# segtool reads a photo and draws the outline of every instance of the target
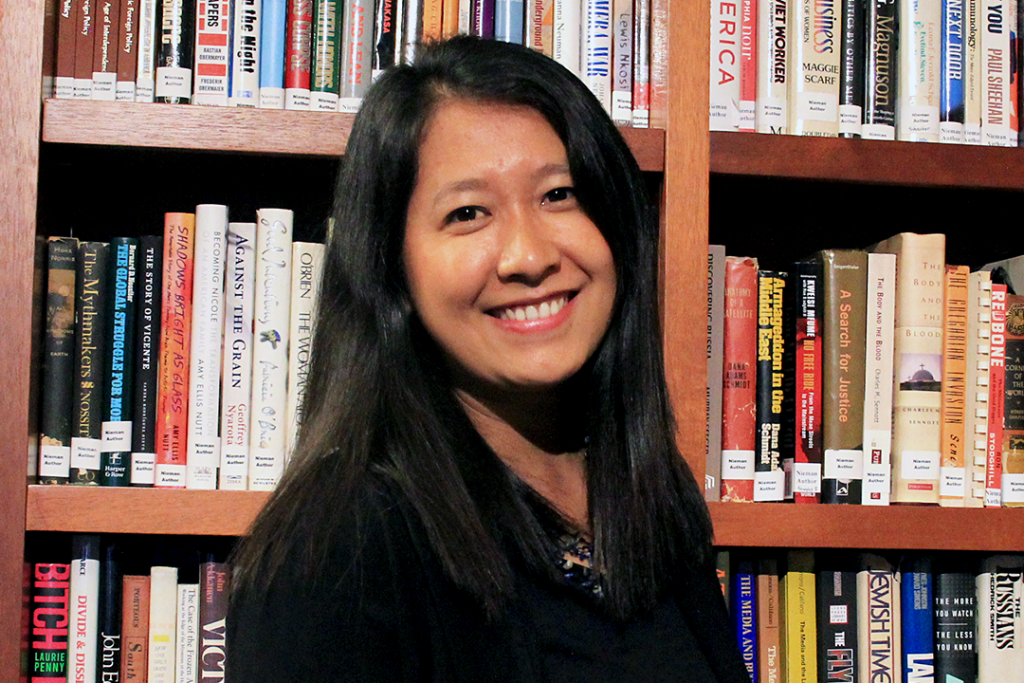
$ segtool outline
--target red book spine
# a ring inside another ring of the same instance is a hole
[[[59,563],[37,563],[33,565],[32,582],[31,628],[30,635],[32,663],[30,669],[29,683],[65,683],[67,676],[67,657],[69,630],[70,565]]]
[[[1002,468],[1002,451],[1005,383],[1006,311],[1007,285],[992,283],[989,390],[985,506],[990,507],[1001,507]]]
[[[165,217],[162,316],[160,348],[156,435],[156,463],[155,486],[184,488],[186,481],[189,374],[191,329],[195,215],[188,213],[168,213]]]
[[[757,27],[757,14],[758,0],[742,0],[741,5],[740,77],[740,131],[755,132],[755,120],[756,89],[757,81],[757,49],[756,45]]]
[[[285,87],[309,90],[311,79],[311,44],[313,21],[313,5],[312,0],[289,0],[286,30],[286,44]]]
[[[727,257],[725,279],[724,351],[722,449],[722,501],[753,502],[756,413],[756,344],[757,336],[758,264],[754,258]]]

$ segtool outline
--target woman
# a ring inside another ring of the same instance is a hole
[[[711,566],[710,521],[698,487],[676,448],[663,371],[657,303],[658,228],[633,156],[596,100],[575,77],[552,61],[520,46],[460,37],[419,52],[415,65],[392,69],[371,89],[353,126],[338,185],[334,236],[328,245],[302,434],[287,474],[239,550],[229,629],[233,681],[750,681],[740,662]]]

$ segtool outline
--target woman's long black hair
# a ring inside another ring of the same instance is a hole
[[[514,589],[512,558],[538,574],[551,574],[550,521],[538,496],[517,479],[481,438],[454,397],[443,360],[412,307],[401,258],[407,206],[416,181],[418,154],[426,123],[439,104],[448,98],[531,107],[545,117],[565,146],[577,199],[606,239],[616,265],[617,291],[612,321],[599,348],[578,379],[587,423],[587,488],[596,562],[603,572],[604,605],[620,618],[648,609],[710,558],[711,526],[701,491],[677,449],[664,372],[658,306],[658,223],[634,157],[597,100],[575,76],[549,58],[519,46],[461,36],[419,50],[414,64],[392,68],[371,88],[354,123],[337,185],[333,234],[327,246],[302,427],[295,452],[281,482],[236,554],[236,588],[264,591],[284,563],[300,558],[299,575],[314,576],[323,569],[331,542],[351,521],[357,489],[382,480],[410,502],[447,574],[494,616]]]

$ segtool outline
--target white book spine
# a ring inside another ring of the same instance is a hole
[[[616,124],[624,126],[632,125],[632,106],[634,59],[634,13],[632,0],[613,0],[614,16],[614,71],[612,95],[612,117]]]
[[[867,341],[865,361],[864,460],[862,491],[862,505],[886,505],[890,504],[893,377],[895,306],[896,256],[892,254],[868,253],[868,302]]]
[[[99,536],[89,535],[74,537],[69,594],[69,621],[67,667],[68,681],[95,681],[97,672],[99,587],[100,580],[99,553]]]
[[[293,211],[280,209],[260,209],[258,213],[256,259],[252,396],[252,418],[250,442],[249,485],[250,490],[270,490],[276,486],[283,470],[286,452],[286,421],[287,381]]]
[[[759,0],[757,15],[757,60],[756,131],[760,133],[785,134],[788,130],[787,58],[789,46],[788,25],[789,0]]]
[[[286,453],[290,458],[301,422],[311,357],[310,352],[314,328],[314,322],[324,255],[324,244],[295,242],[293,246],[290,318],[290,351],[288,361],[288,397],[286,409],[287,436]]]
[[[710,102],[709,122],[711,131],[739,131],[740,73],[740,37],[739,33],[740,21],[738,10],[740,3],[732,0],[712,0],[711,11]]]
[[[963,33],[964,62],[965,66],[964,81],[964,140],[966,144],[982,144],[981,126],[982,116],[982,49],[981,45],[982,29],[981,24],[983,0],[966,0]]]
[[[194,69],[192,103],[199,105],[228,106],[228,101],[232,42],[231,38],[233,23],[231,12],[231,0],[199,0],[196,4],[194,60]]]
[[[223,369],[221,408],[221,455],[219,488],[230,490],[246,490],[248,485],[251,386],[252,382],[253,310],[255,277],[256,223],[230,223],[228,227],[225,299]]]
[[[966,441],[968,456],[966,464],[967,474],[967,492],[965,496],[965,507],[983,507],[985,498],[987,455],[987,432],[988,426],[990,346],[991,340],[991,274],[986,271],[975,271],[969,277],[967,360],[966,384],[967,388]]]
[[[585,21],[583,60],[584,81],[603,106],[606,112],[611,113],[612,103],[612,75],[611,71],[612,53],[611,0],[583,0],[586,11],[583,21]]]
[[[1022,586],[1022,573],[1024,569],[1024,560],[1018,555],[997,555],[984,559],[976,581],[978,605],[977,615],[978,683],[1003,683],[1019,680],[1024,667],[1024,622],[1022,618],[1021,604],[1024,593]]]
[[[157,18],[158,0],[140,0],[138,19],[138,25],[137,68],[135,98],[135,102],[153,102],[155,93],[155,76],[157,45]]]
[[[147,672],[147,683],[176,683],[176,670],[175,666],[176,646],[177,591],[178,571],[176,567],[152,566],[150,577],[150,599]]]
[[[581,76],[581,20],[583,12],[583,7],[580,0],[566,0],[562,2],[556,2],[554,7],[553,50],[553,57],[557,62],[577,75]]]
[[[940,81],[941,63],[941,0],[900,0],[899,11],[900,25],[898,82],[900,95],[897,116],[898,139],[908,141],[939,142]]]
[[[982,143],[991,146],[1016,146],[1016,139],[1011,136],[1010,118],[1012,105],[1011,76],[1010,35],[1013,28],[1009,20],[1009,3],[1005,0],[983,0],[981,24],[982,42],[981,66],[982,72]]]
[[[217,489],[217,471],[220,461],[219,409],[224,299],[224,280],[228,210],[225,205],[204,204],[196,207],[195,254],[193,276],[193,300],[189,380],[188,450],[186,488]]]
[[[176,683],[197,683],[198,661],[198,636],[199,614],[198,584],[179,584],[177,588],[176,613],[176,640],[175,671]]]
[[[232,36],[231,75],[229,94],[229,105],[237,107],[257,107],[259,103],[259,66],[260,44],[260,23],[262,4],[259,0],[235,0],[234,9],[234,23]]]

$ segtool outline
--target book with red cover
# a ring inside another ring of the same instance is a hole
[[[757,259],[744,257],[727,257],[725,281],[724,351],[722,447],[722,501],[753,502],[756,413],[756,373],[758,266]]]
[[[1005,284],[992,283],[989,388],[989,408],[988,419],[985,506],[990,507],[1001,507],[1003,423],[1004,415],[1006,324],[1007,288]]]
[[[1024,507],[1024,294],[1008,294],[1006,303],[1004,381],[1001,497],[1002,507]]]
[[[69,605],[71,569],[69,563],[34,562],[32,566],[32,596],[31,613],[29,683],[65,683],[67,678],[69,623]]]
[[[146,575],[124,575],[122,585],[122,637],[121,682],[145,683],[147,671],[150,588],[150,577]]]
[[[285,59],[285,109],[309,109],[312,59],[313,4],[312,0],[288,0],[288,8],[286,24]]]

